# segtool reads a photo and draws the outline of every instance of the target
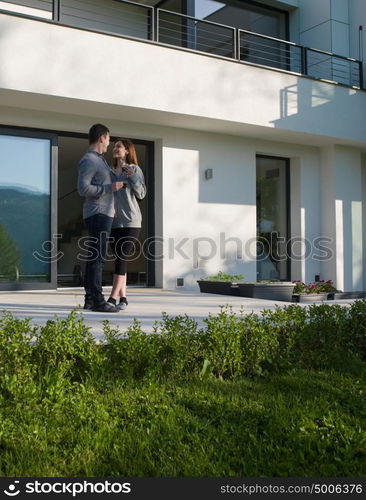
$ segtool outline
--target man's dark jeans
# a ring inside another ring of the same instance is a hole
[[[106,259],[108,240],[111,230],[113,218],[107,216],[102,214],[98,214],[85,219],[85,223],[87,227],[90,238],[88,242],[88,250],[89,254],[85,269],[84,285],[85,291],[85,303],[95,306],[105,303],[105,300],[102,291],[102,277],[103,265]]]

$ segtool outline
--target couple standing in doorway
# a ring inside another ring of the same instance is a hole
[[[83,216],[90,237],[89,246],[90,257],[86,263],[84,280],[85,294],[84,308],[100,312],[117,312],[126,308],[128,304],[126,293],[127,277],[127,261],[133,250],[141,228],[141,212],[137,200],[142,200],[146,194],[145,180],[141,169],[138,165],[137,157],[134,145],[129,139],[116,139],[113,149],[113,159],[111,167],[103,156],[109,147],[110,137],[109,129],[101,124],[94,124],[89,131],[89,149],[79,162],[78,183],[78,193],[85,198],[83,209]],[[113,276],[113,285],[110,296],[106,302],[102,290],[102,273],[109,241],[115,258],[115,268]]]

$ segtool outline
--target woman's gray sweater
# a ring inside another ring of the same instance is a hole
[[[146,194],[146,187],[143,173],[140,167],[136,165],[130,164],[128,166],[134,169],[134,174],[129,177],[124,172],[119,176],[116,175],[113,168],[111,168],[111,174],[112,182],[121,181],[126,182],[126,187],[114,193],[115,209],[115,215],[112,226],[114,228],[131,227],[140,228],[142,219],[140,208],[137,200],[142,200]]]

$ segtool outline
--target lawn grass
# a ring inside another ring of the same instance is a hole
[[[364,477],[366,470],[366,301],[360,301],[347,309],[336,306],[313,306],[307,310],[295,306],[263,314],[264,317],[237,315],[228,309],[206,319],[207,328],[200,331],[191,317],[164,317],[152,336],[146,335],[135,321],[129,330],[126,338],[105,324],[106,345],[97,345],[85,324],[74,312],[65,320],[55,319],[40,328],[6,314],[0,319],[0,476],[176,477]]]
[[[0,476],[143,476],[147,477],[276,476],[363,476],[366,471],[366,408],[364,396],[366,389],[366,377],[327,371],[294,370],[287,374],[252,380],[225,381],[214,378],[207,380],[153,382],[111,381],[97,384],[91,380],[85,384],[75,384],[66,391],[48,399],[16,402],[1,409],[0,440],[1,445]]]

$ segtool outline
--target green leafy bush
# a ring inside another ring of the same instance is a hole
[[[54,380],[59,379],[71,382],[84,380],[85,376],[89,376],[100,368],[101,358],[100,359],[101,351],[97,347],[89,328],[85,325],[82,316],[78,317],[77,312],[74,311],[64,320],[57,318],[47,321],[46,326],[40,327],[40,331],[34,344],[34,356],[37,367],[38,376],[44,380],[49,378]]]
[[[231,282],[236,282],[241,281],[245,278],[242,274],[234,275],[224,273],[220,271],[215,275],[214,275],[206,277],[202,277],[199,279],[206,281],[212,281]]]
[[[146,377],[186,376],[190,376],[198,372],[201,357],[197,323],[186,315],[182,316],[170,317],[163,312],[161,321],[155,323],[153,335],[148,335],[143,331],[139,322],[135,319],[124,335],[120,334],[118,329],[112,329],[107,321],[104,325],[104,331],[107,342],[107,350],[113,369],[124,376],[138,379]]]
[[[0,381],[5,386],[14,388],[19,382],[40,379],[45,385],[50,381],[71,384],[91,378],[96,380],[101,373],[107,372],[112,376],[141,380],[146,378],[159,379],[168,377],[187,378],[210,374],[225,379],[257,375],[290,369],[296,366],[315,368],[347,366],[350,360],[366,360],[366,300],[360,300],[348,307],[337,305],[315,305],[305,308],[295,305],[263,311],[260,315],[252,314],[234,313],[230,307],[223,307],[218,314],[210,314],[204,321],[205,327],[199,328],[197,322],[186,315],[171,317],[164,313],[161,320],[155,323],[153,334],[146,334],[136,319],[124,334],[104,322],[105,345],[97,345],[82,319],[74,310],[66,320],[56,318],[40,328],[31,325],[30,320],[17,320],[6,312],[0,322],[0,373],[4,374]]]
[[[296,305],[264,311],[259,315],[254,314],[234,313],[230,307],[223,307],[219,314],[211,314],[204,320],[205,328],[199,329],[197,323],[187,316],[170,317],[164,313],[161,321],[156,323],[153,335],[146,335],[137,321],[122,335],[105,324],[110,365],[127,377],[157,379],[170,376],[188,378],[200,375],[205,377],[212,376],[229,379],[246,376],[251,377],[262,374],[292,369],[297,366],[312,368],[336,368],[347,367],[351,361],[366,360],[366,329],[363,324],[366,320],[366,301],[357,301],[349,308],[336,305],[315,305],[305,308]]]
[[[13,317],[10,313],[4,312],[0,320],[0,392],[2,398],[11,400],[26,396],[26,392],[33,390],[32,386],[34,377],[37,369],[37,364],[33,361],[34,347],[33,343],[37,332],[37,327],[31,325],[30,319],[21,320]]]

